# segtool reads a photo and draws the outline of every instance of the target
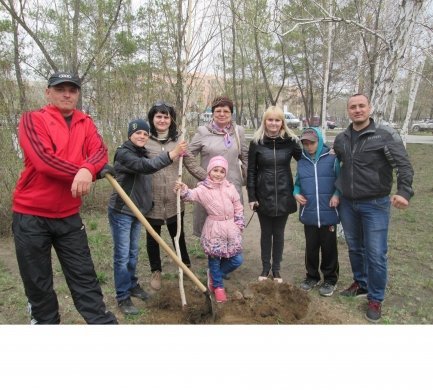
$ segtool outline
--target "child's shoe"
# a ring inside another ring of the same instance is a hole
[[[225,289],[221,287],[218,287],[214,289],[215,298],[217,303],[223,303],[227,301],[227,297],[226,294]]]
[[[210,271],[211,270],[207,269],[207,286],[209,291],[213,293],[215,290],[215,288],[213,286],[213,281],[211,276]]]

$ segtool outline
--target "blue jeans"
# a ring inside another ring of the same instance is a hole
[[[136,268],[138,259],[140,232],[141,234],[141,224],[138,219],[132,216],[120,213],[110,208],[108,210],[108,216],[112,234],[114,246],[114,279],[116,291],[116,298],[118,302],[130,297],[130,290],[137,286]]]
[[[228,274],[238,268],[242,264],[243,260],[243,253],[239,253],[229,258],[222,259],[219,257],[214,257],[208,256],[208,265],[212,279],[214,288],[218,288],[223,287],[223,274],[227,275]]]
[[[349,252],[349,256],[354,279],[363,288],[368,290],[368,294],[367,299],[382,302],[384,298],[387,281],[387,272],[388,230],[390,215],[390,198],[387,196],[370,200],[351,200],[341,197],[339,208],[340,216]]]

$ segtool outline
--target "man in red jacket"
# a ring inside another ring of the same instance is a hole
[[[48,104],[39,110],[25,113],[21,117],[18,136],[24,156],[24,167],[13,194],[13,231],[17,258],[32,318],[32,323],[43,324],[60,324],[58,300],[54,290],[51,257],[51,247],[55,249],[76,308],[88,324],[117,324],[115,316],[106,310],[101,289],[97,280],[88,244],[86,231],[79,214],[82,197],[90,192],[92,183],[108,161],[107,149],[102,140],[92,119],[87,115],[76,109],[81,87],[80,79],[74,75],[66,72],[57,72],[50,76],[45,94]]]

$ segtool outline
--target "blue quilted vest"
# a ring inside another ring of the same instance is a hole
[[[329,149],[324,152],[315,163],[304,155],[298,162],[297,168],[299,181],[302,195],[307,199],[306,205],[300,207],[299,214],[299,218],[302,223],[306,225],[320,226],[334,225],[340,222],[337,209],[329,207],[329,202],[335,191],[335,184],[336,176],[334,167],[336,156],[329,154]]]

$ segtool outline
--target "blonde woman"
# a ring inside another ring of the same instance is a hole
[[[287,127],[283,112],[279,107],[271,106],[264,113],[260,127],[255,133],[249,147],[248,161],[247,187],[250,210],[257,210],[261,229],[261,236],[260,243],[261,249],[262,271],[258,279],[260,281],[266,280],[272,271],[273,280],[278,283],[282,283],[282,278],[280,274],[280,266],[284,245],[284,230],[289,214],[297,212],[297,204],[293,195],[294,183],[290,165],[292,157],[297,161],[301,158],[302,152],[298,138],[294,132]]]

